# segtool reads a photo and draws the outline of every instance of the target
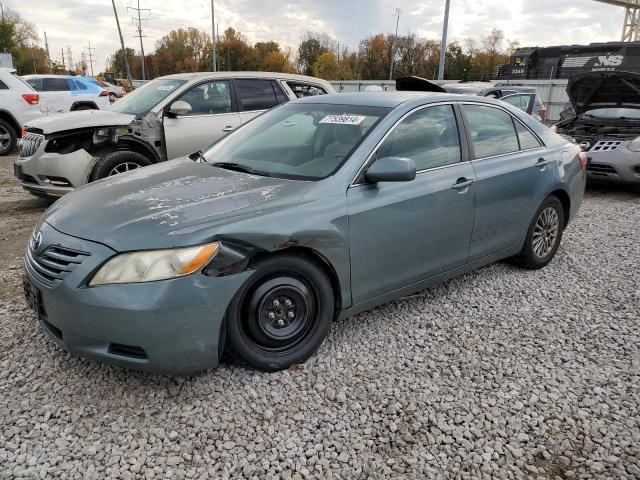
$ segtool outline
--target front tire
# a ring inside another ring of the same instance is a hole
[[[4,156],[10,154],[16,146],[17,140],[17,136],[14,128],[10,124],[3,120],[0,120],[0,156]]]
[[[139,153],[127,150],[122,150],[109,153],[99,160],[94,170],[93,180],[105,178],[147,166],[153,163],[146,157]]]
[[[564,211],[562,204],[556,196],[551,195],[542,203],[533,218],[528,230],[526,239],[522,250],[518,257],[515,258],[516,262],[521,266],[528,269],[539,269],[544,267],[549,264],[554,257],[561,242],[562,237],[565,224]]]
[[[244,363],[263,371],[278,371],[306,361],[319,347],[328,333],[334,314],[334,297],[330,281],[324,271],[313,262],[301,256],[286,254],[279,254],[261,260],[255,266],[255,272],[236,295],[228,308],[226,322],[226,345],[232,355]]]

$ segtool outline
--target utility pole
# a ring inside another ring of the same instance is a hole
[[[88,43],[88,47],[84,47],[87,48],[89,56],[89,61],[91,74],[92,78],[94,75],[93,66],[92,51],[94,51],[96,49],[91,47],[90,40]]]
[[[393,80],[393,74],[395,58],[395,45],[398,33],[399,19],[403,9],[395,8],[396,22],[395,36],[392,41],[390,55],[391,55],[390,64],[389,80]]]
[[[137,21],[138,25],[137,27],[138,35],[135,36],[140,38],[141,58],[141,66],[142,80],[146,80],[145,55],[143,45],[143,38],[141,24],[142,26],[141,12],[145,11],[150,13],[150,9],[140,9],[140,0],[137,0],[137,8],[131,7],[126,7],[137,12]],[[136,19],[131,18],[135,23]]]
[[[44,31],[45,47],[47,56],[48,64],[48,68],[51,69],[51,60],[49,48],[46,31]]]
[[[439,65],[438,76],[438,80],[444,80],[445,61],[447,46],[447,39],[449,16],[450,0],[446,0],[445,6],[444,21],[442,38],[441,43]]]
[[[217,72],[217,53],[216,36],[215,21],[215,17],[214,0],[211,0],[211,5],[212,27],[212,64],[213,72]]]
[[[124,59],[127,77],[127,80],[129,84],[129,89],[133,89],[132,79],[129,65],[127,55],[123,38],[120,25],[116,8],[115,4],[115,0],[112,0],[113,10],[114,8],[114,13],[118,29],[120,39],[121,47]]]
[[[63,71],[66,71],[65,58],[64,54],[64,50],[62,46],[61,49],[61,57],[62,61]]]

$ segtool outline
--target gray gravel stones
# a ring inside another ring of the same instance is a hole
[[[637,313],[640,309],[640,192],[593,190],[576,221],[567,232],[556,260],[543,271],[529,272],[501,263],[334,325],[327,341],[304,367],[274,374],[263,374],[232,365],[186,379],[162,377],[111,367],[71,356],[55,347],[38,327],[21,298],[0,304],[0,478],[152,479],[157,478],[486,478],[579,479],[640,478],[640,327]],[[19,282],[18,263],[1,274]]]

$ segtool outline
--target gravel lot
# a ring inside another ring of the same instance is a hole
[[[275,374],[265,374],[230,365],[189,378],[170,378],[121,369],[70,356],[52,345],[20,297],[21,255],[30,231],[47,203],[24,194],[12,179],[12,157],[0,159],[0,399],[0,478],[304,478],[524,478],[529,479],[640,478],[640,270],[640,189],[590,188],[579,218],[573,223],[554,262],[542,272],[523,271],[502,262],[430,290],[336,324],[319,352],[302,367]]]

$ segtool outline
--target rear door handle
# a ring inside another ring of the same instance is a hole
[[[472,178],[471,180],[464,178],[460,178],[452,187],[452,188],[457,190],[461,190],[465,189],[469,187],[475,182]]]
[[[221,130],[223,131],[221,132],[230,132],[234,130],[235,128],[232,126],[227,126]]]
[[[546,160],[543,158],[541,158],[537,160],[536,166],[539,168],[543,168],[547,166],[551,163],[551,160]]]

